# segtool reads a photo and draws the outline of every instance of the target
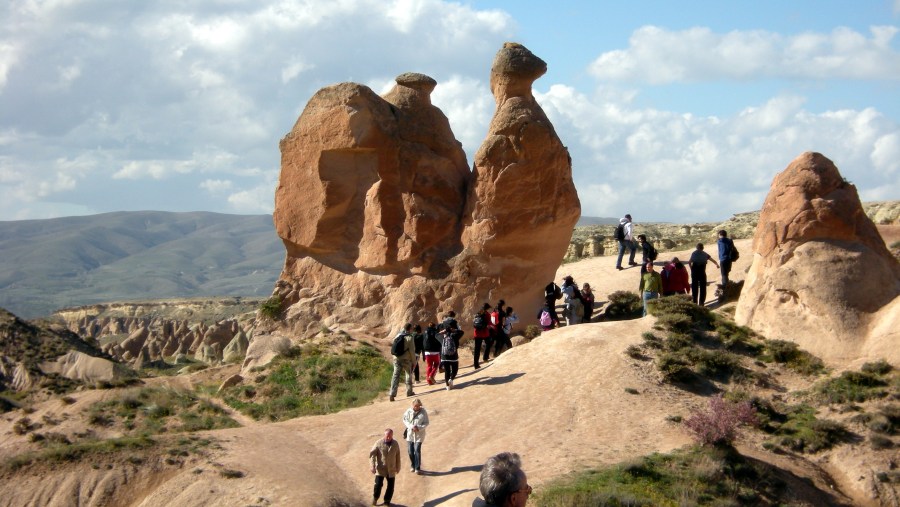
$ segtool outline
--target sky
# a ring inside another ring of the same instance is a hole
[[[280,165],[279,140],[289,132],[309,98],[320,88],[346,80],[364,84],[383,95],[403,72],[421,72],[438,80],[431,99],[447,116],[471,163],[496,108],[488,86],[491,60],[505,41],[520,42],[548,63],[548,72],[533,84],[533,92],[570,152],[583,216],[619,217],[627,212],[640,221],[709,222],[761,207],[774,176],[804,151],[817,151],[831,159],[867,202],[900,198],[900,0],[757,0],[753,2],[592,1],[386,0],[156,0],[7,0],[0,9],[0,220],[23,220],[135,210],[202,211],[242,214],[272,213]]]

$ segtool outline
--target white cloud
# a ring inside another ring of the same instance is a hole
[[[875,170],[887,176],[892,176],[900,171],[900,131],[878,137],[874,143],[874,148],[871,155],[872,163]]]
[[[443,82],[439,82],[432,95],[432,103],[441,109],[448,118],[455,136],[462,144],[471,165],[476,151],[486,136],[486,128],[495,110],[495,102],[486,82],[462,76],[455,75]]]
[[[635,31],[629,39],[629,48],[602,53],[590,66],[590,72],[600,80],[638,82],[657,84],[725,79],[738,80],[769,78],[832,79],[875,79],[900,80],[900,54],[891,44],[898,30],[896,26],[872,26],[868,36],[840,26],[828,34],[806,33],[790,36],[760,30],[717,33],[703,26],[680,31],[672,31],[654,26],[645,26]]]
[[[579,188],[583,215],[616,217],[630,211],[637,221],[659,220],[687,222],[724,218],[734,213],[759,209],[775,175],[804,151],[818,151],[833,160],[844,176],[862,188],[879,188],[873,195],[885,196],[897,188],[891,173],[897,170],[900,146],[900,127],[872,109],[833,111],[815,114],[803,109],[803,98],[794,96],[777,96],[758,106],[748,107],[731,117],[700,117],[637,107],[627,102],[614,103],[607,95],[590,97],[564,86],[555,86],[538,98],[562,139],[567,140],[573,160],[573,173]]]
[[[230,191],[234,186],[233,182],[229,180],[207,179],[200,183],[200,188],[212,194],[221,194]]]
[[[227,201],[234,212],[239,213],[272,213],[274,209],[274,186],[268,185],[262,185],[249,189],[234,193],[228,196]]]

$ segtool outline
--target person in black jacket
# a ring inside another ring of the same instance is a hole
[[[415,355],[416,357],[413,371],[416,384],[420,381],[420,373],[418,359],[423,353],[423,347],[424,335],[422,331],[421,325],[417,324],[414,328],[414,332],[413,337],[415,349]]]
[[[463,331],[459,330],[454,322],[447,328],[440,332],[442,344],[441,355],[441,360],[444,370],[446,390],[451,390],[453,386],[453,382],[458,372],[459,358],[458,352],[460,339],[464,335]]]
[[[434,384],[440,361],[441,344],[439,332],[435,323],[431,323],[425,330],[423,344],[423,354],[426,367],[426,382],[430,385]]]

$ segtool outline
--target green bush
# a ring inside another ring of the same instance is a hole
[[[673,382],[684,381],[691,373],[689,366],[690,364],[683,355],[675,353],[668,353],[664,352],[659,355],[657,359],[657,369],[662,373],[664,381]]]
[[[530,340],[534,339],[541,335],[542,331],[541,327],[537,325],[532,324],[527,326],[523,332],[524,337]]]
[[[643,303],[638,294],[627,291],[617,291],[607,296],[610,302],[607,306],[604,314],[608,320],[624,320],[640,318],[643,312]]]
[[[276,294],[261,303],[259,307],[259,314],[262,318],[272,320],[277,320],[281,317],[282,309],[282,300],[280,296]]]
[[[222,395],[227,404],[256,419],[279,421],[305,415],[325,414],[367,403],[386,390],[389,385],[392,367],[371,345],[363,344],[348,353],[332,353],[317,347],[302,347],[296,357],[279,357],[266,367],[266,373],[257,377],[258,386],[243,385],[229,388]]]
[[[770,416],[769,424],[764,425],[763,429],[775,436],[775,443],[781,446],[798,452],[813,453],[830,448],[837,444],[846,440],[850,434],[842,424],[831,420],[818,419],[813,408],[805,403],[800,405],[784,406],[776,412],[774,418]]]
[[[758,461],[745,458],[732,448],[700,447],[688,447],[666,454],[654,454],[611,466],[575,473],[546,483],[536,490],[533,497],[534,504],[541,507],[602,506],[650,506],[673,507],[688,505],[730,506],[735,505],[784,505],[793,504],[790,491],[778,477],[777,469]]]
[[[877,374],[851,371],[845,371],[838,377],[826,380],[818,385],[815,390],[818,399],[825,403],[835,404],[866,401],[870,399],[881,398],[887,395],[887,382]]]
[[[818,358],[799,348],[796,343],[784,340],[773,339],[765,341],[762,359],[768,361],[784,364],[788,367],[804,375],[811,375],[823,373],[825,369],[824,363]]]
[[[893,366],[889,363],[883,359],[873,362],[868,362],[863,364],[860,371],[863,373],[881,376],[887,375],[889,373],[893,370]]]

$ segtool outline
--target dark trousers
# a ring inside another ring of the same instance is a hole
[[[707,280],[705,268],[701,270],[691,268],[691,286],[692,292],[691,296],[694,303],[703,306],[706,300]]]
[[[550,311],[550,314],[552,322],[552,327],[558,327],[559,323],[559,318],[558,314],[556,310],[556,299],[551,297],[552,298],[545,298],[546,305]]]
[[[419,366],[418,362],[418,358],[417,356],[415,365],[413,370],[414,376],[416,382],[419,382],[420,378]]]
[[[492,343],[491,338],[475,338],[474,355],[474,364],[475,368],[479,368],[479,361],[481,357],[482,353],[482,346],[484,346],[483,361],[488,361],[489,349]]]
[[[727,285],[729,280],[728,276],[731,270],[732,264],[732,260],[726,260],[724,261],[720,261],[721,283],[724,287]]]
[[[494,356],[495,358],[499,356],[504,347],[508,349],[512,347],[511,341],[508,335],[502,331],[498,331],[495,338],[494,351]]]
[[[445,384],[447,384],[456,377],[458,370],[458,361],[444,361],[442,363],[444,370]]]
[[[387,487],[385,491],[384,499],[385,503],[390,503],[393,494],[395,481],[395,477],[387,477]],[[380,496],[385,477],[376,474],[373,495],[373,500],[377,501]]]

